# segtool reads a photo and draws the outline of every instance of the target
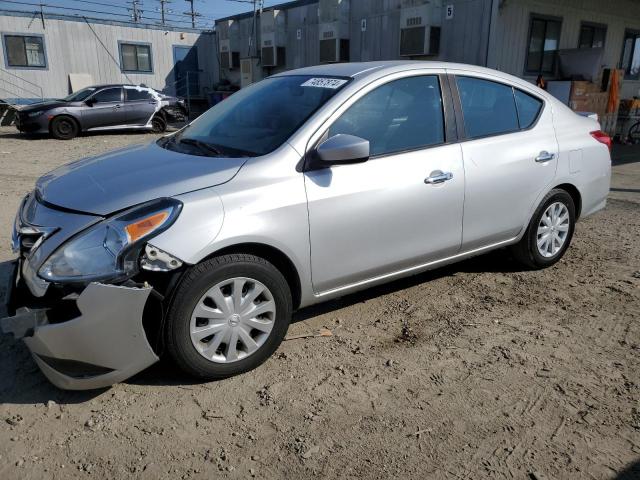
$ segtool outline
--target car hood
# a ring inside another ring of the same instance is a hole
[[[40,199],[49,204],[71,210],[103,216],[156,198],[169,197],[192,191],[225,183],[234,177],[247,159],[197,156],[166,150],[153,142],[149,144],[129,147],[71,163],[61,167],[43,176],[37,181],[36,190]]]
[[[25,112],[30,112],[41,111],[55,108],[62,107],[69,105],[69,103],[64,101],[56,100],[49,101],[39,102],[27,105],[21,106],[18,111]]]

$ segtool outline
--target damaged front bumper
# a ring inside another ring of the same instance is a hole
[[[14,314],[0,320],[0,327],[2,331],[23,339],[43,373],[57,387],[70,390],[82,390],[106,387],[131,377],[159,360],[148,341],[143,325],[143,312],[153,288],[146,286],[140,288],[94,283],[89,284],[75,299],[75,308],[61,318],[53,314],[56,306],[32,308],[23,305],[29,302],[18,301],[15,287],[18,268],[16,261],[13,271],[6,280],[8,311]]]

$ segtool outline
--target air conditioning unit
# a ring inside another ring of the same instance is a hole
[[[240,50],[238,30],[238,23],[234,20],[228,20],[216,25],[216,30],[218,35],[220,67],[221,69],[230,70],[240,68]]]
[[[349,62],[349,51],[350,47],[349,40],[350,36],[349,25],[349,0],[320,0],[318,9],[319,19],[319,40],[320,62],[324,63],[345,62]]]
[[[261,70],[259,65],[260,59],[253,57],[248,58],[244,58],[240,60],[241,88],[246,87],[262,79]]]
[[[274,9],[263,12],[260,18],[261,56],[261,62],[263,67],[269,67],[284,66],[286,63],[285,49],[286,41],[286,11]]]
[[[403,0],[401,5],[400,22],[400,56],[434,56],[439,54],[440,45],[441,23],[441,0]]]

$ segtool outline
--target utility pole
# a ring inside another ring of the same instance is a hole
[[[139,9],[142,5],[142,1],[140,0],[131,0],[131,2],[132,8],[128,10],[132,11],[132,19],[134,23],[136,23],[140,22],[143,11]]]
[[[196,17],[202,16],[201,15],[201,14],[197,12],[195,12],[194,7],[194,0],[184,0],[189,3],[190,3],[190,12],[184,12],[185,15],[189,15],[191,18],[192,28],[196,29],[195,28],[195,23]]]
[[[161,23],[164,27],[165,23],[165,5],[171,3],[171,1],[169,0],[158,0],[160,4],[161,14]]]

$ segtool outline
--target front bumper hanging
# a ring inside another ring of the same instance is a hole
[[[30,308],[14,304],[15,315],[0,320],[0,327],[2,331],[23,339],[43,373],[57,387],[70,390],[82,390],[106,387],[127,379],[158,361],[159,359],[148,342],[142,323],[143,312],[152,288],[147,286],[140,288],[91,283],[77,296],[76,303],[79,314],[73,318],[58,322],[48,316],[50,308]],[[15,271],[10,277],[8,305],[16,299],[12,292],[16,276]]]

